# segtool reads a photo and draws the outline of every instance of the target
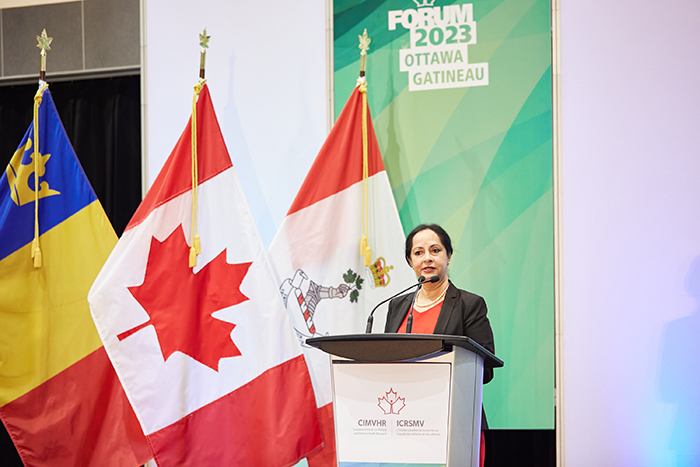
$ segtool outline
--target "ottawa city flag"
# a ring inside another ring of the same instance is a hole
[[[71,467],[78,466],[137,467],[151,458],[150,449],[95,328],[87,302],[89,289],[117,241],[117,237],[79,162],[62,124],[49,91],[44,83],[35,97],[35,117],[0,179],[0,417],[25,467]],[[0,455],[0,465],[8,465],[11,461]]]
[[[368,107],[363,95],[367,84],[361,79],[351,95],[320,151],[268,251],[280,285],[280,290],[300,341],[311,373],[324,436],[325,448],[308,460],[311,466],[335,465],[335,449],[329,356],[305,344],[307,338],[329,335],[362,333],[369,313],[375,305],[415,282],[415,275],[404,259],[403,251],[404,237],[399,217],[373,129]],[[373,332],[383,332],[386,311],[386,306],[377,312]],[[363,164],[363,106],[366,120],[367,163]],[[363,235],[367,238],[371,259],[360,248]]]
[[[322,444],[311,381],[300,347],[280,297],[264,248],[233,168],[205,84],[196,104],[196,171],[192,162],[192,119],[94,283],[88,298],[98,332],[153,450],[158,466],[203,465],[290,466]],[[200,240],[201,254],[190,255],[194,237]]]

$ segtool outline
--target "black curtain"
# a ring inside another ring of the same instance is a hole
[[[63,124],[84,170],[118,235],[122,233],[141,200],[141,129],[140,106],[140,76],[132,76],[49,83],[49,89]],[[33,97],[39,85],[33,84],[0,87],[0,162],[4,171],[31,122],[33,110]]]
[[[140,106],[140,75],[123,77],[106,78],[49,83],[49,89],[63,124],[84,170],[118,235],[122,233],[141,200],[141,129]],[[38,83],[23,85],[0,86],[0,166],[4,171],[33,119],[33,98],[38,88]],[[21,461],[4,426],[0,423],[0,466],[22,467]]]
[[[485,430],[486,450],[485,467],[556,467],[556,443],[555,430],[496,430]]]

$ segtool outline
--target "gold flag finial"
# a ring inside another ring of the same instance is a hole
[[[36,36],[38,43],[37,47],[41,49],[42,51],[51,50],[50,45],[53,39],[53,38],[47,36],[47,32],[44,28],[40,36]]]
[[[45,82],[46,60],[46,51],[51,50],[50,45],[53,39],[54,38],[48,36],[44,28],[40,36],[36,36],[38,43],[37,47],[42,51],[40,52],[41,58],[40,79]]]
[[[368,36],[366,27],[363,34],[358,36],[360,44],[357,47],[361,49],[360,68],[360,77],[363,77],[365,75],[366,63],[367,50],[369,50],[369,45],[371,40]]]
[[[199,34],[199,40],[200,40],[199,44],[201,48],[200,57],[200,79],[205,79],[205,69],[206,49],[209,47],[208,44],[211,36],[207,35],[206,27],[205,27],[202,34]]]

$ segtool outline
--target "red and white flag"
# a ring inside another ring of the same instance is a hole
[[[158,466],[201,465],[290,466],[322,444],[312,386],[300,346],[280,297],[266,253],[235,173],[214,112],[207,86],[203,86],[196,105],[197,151],[192,151],[192,119],[93,285],[88,298],[98,332],[152,448]],[[190,256],[193,239],[199,237],[202,253]],[[198,183],[193,187],[194,173]]]
[[[304,347],[304,354],[310,369],[324,434],[325,448],[308,460],[311,466],[335,465],[335,448],[329,359],[327,355],[304,344],[305,338],[329,335],[363,333],[369,312],[379,302],[415,282],[415,275],[405,261],[403,253],[404,235],[390,186],[373,129],[366,98],[366,84],[362,79],[351,95],[318,155],[268,251],[274,269],[280,282],[280,289],[298,336]],[[380,310],[374,324],[374,332],[383,332],[386,309]],[[363,138],[363,119],[366,125]]]

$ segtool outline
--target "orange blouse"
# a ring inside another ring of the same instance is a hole
[[[414,308],[412,329],[411,333],[420,334],[433,334],[435,329],[442,305],[444,300],[442,300],[432,307],[422,312],[417,312]],[[400,333],[406,333],[407,320],[410,313],[407,314],[397,332]]]

